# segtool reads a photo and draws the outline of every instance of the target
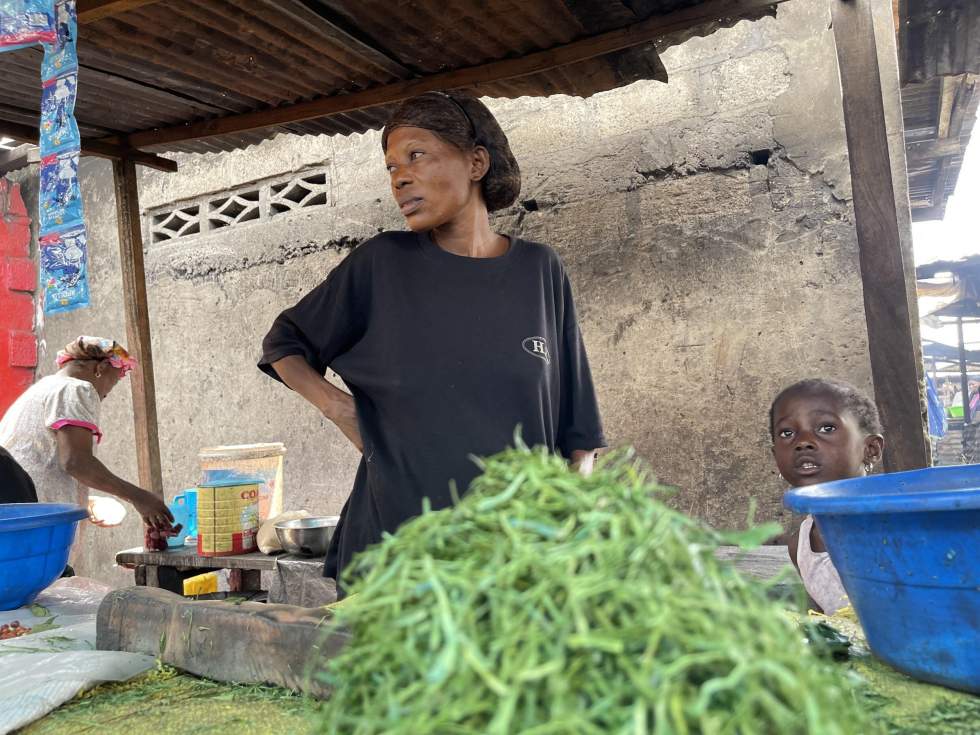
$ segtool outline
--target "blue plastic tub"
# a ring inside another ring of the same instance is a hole
[[[790,490],[783,503],[795,512],[813,514],[873,652],[889,664],[915,678],[980,694],[980,465],[929,468],[821,484]]]
[[[32,602],[38,594],[62,574],[66,565],[78,522],[88,517],[88,511],[79,506],[64,504],[26,503],[22,504],[0,504],[0,610],[12,610]]]

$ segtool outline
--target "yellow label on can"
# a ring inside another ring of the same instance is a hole
[[[255,539],[259,524],[259,510],[260,488],[257,483],[225,486],[199,486],[197,503],[198,515],[198,551],[204,555],[248,553],[256,549]]]

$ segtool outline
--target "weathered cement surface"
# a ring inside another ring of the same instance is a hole
[[[771,458],[767,430],[768,403],[781,386],[808,375],[842,378],[871,391],[859,267],[834,47],[826,0],[795,0],[780,7],[779,18],[744,24],[672,49],[663,57],[672,77],[669,85],[642,82],[586,100],[565,97],[492,102],[523,168],[523,203],[497,216],[497,228],[554,245],[569,266],[610,444],[634,444],[663,480],[679,487],[675,504],[720,526],[743,524],[751,497],[758,500],[760,518],[787,519],[780,505],[782,487]],[[218,156],[184,157],[178,174],[144,173],[140,189],[146,209],[315,165],[329,165],[332,197],[326,206],[148,249],[147,266],[165,484],[170,494],[198,480],[197,449],[220,443],[285,441],[287,506],[325,513],[338,513],[350,487],[358,458],[339,433],[304,402],[254,369],[261,338],[276,314],[324,278],[352,246],[376,232],[403,226],[389,196],[377,133],[338,139],[281,137],[245,151]],[[106,163],[86,158],[81,171],[90,226],[93,309],[47,319],[42,361],[48,371],[55,350],[74,335],[93,332],[125,339],[110,170]],[[124,384],[105,402],[102,456],[111,468],[136,477],[129,388]],[[121,530],[94,532],[79,571],[118,584],[132,579],[129,572],[108,569],[113,551],[139,544],[138,524],[131,518]],[[892,122],[900,124],[896,95],[885,95]],[[897,84],[893,60],[883,51],[883,72]]]

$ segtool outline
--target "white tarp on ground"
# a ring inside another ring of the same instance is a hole
[[[49,629],[0,642],[0,735],[5,735],[38,719],[72,698],[80,691],[105,681],[125,681],[153,667],[155,662],[152,656],[122,652],[96,650],[96,617],[99,605],[110,589],[91,580],[76,577],[59,580],[40,594],[34,605],[0,613],[0,625],[17,620],[21,625],[33,628],[45,627]]]

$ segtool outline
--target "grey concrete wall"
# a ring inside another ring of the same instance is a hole
[[[812,374],[849,380],[870,391],[871,385],[835,54],[826,0],[795,0],[780,7],[779,18],[743,24],[670,50],[663,57],[672,79],[668,85],[642,82],[586,100],[564,97],[492,102],[525,173],[523,202],[495,218],[497,228],[550,244],[560,252],[571,274],[609,439],[612,445],[634,444],[665,482],[678,486],[676,506],[722,526],[742,524],[751,498],[757,498],[761,518],[785,519],[767,433],[768,403],[782,385]],[[150,208],[314,165],[327,165],[331,184],[329,205],[147,249],[147,268],[165,486],[170,494],[198,480],[197,449],[220,443],[285,441],[287,506],[332,514],[340,509],[352,481],[358,455],[310,406],[254,369],[261,339],[276,314],[322,280],[355,242],[402,224],[389,195],[377,133],[345,138],[279,138],[247,150],[218,156],[182,156],[179,174],[143,173],[141,203]],[[57,347],[81,332],[125,338],[110,166],[88,158],[80,169],[91,233],[92,308],[46,320],[42,356],[46,372]],[[103,457],[114,471],[136,477],[130,395],[123,385],[105,402]],[[118,584],[132,578],[108,567],[114,550],[140,543],[138,524],[131,518],[122,529],[95,533],[79,571]],[[894,64],[885,53],[886,72],[894,78]],[[885,98],[893,113],[898,102],[894,94]]]

